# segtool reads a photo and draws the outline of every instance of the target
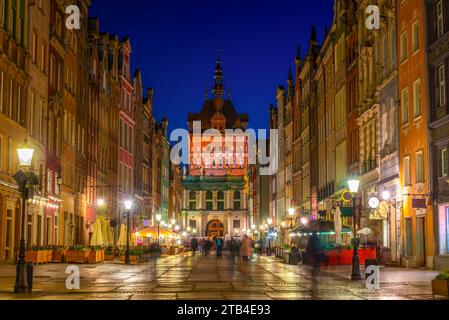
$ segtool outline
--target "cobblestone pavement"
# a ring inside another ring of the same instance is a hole
[[[81,285],[80,290],[72,291],[66,289],[65,282],[68,275],[65,272],[67,265],[55,264],[34,266],[34,292],[30,295],[12,295],[12,289],[14,284],[15,266],[9,265],[0,265],[0,300],[34,299],[43,300],[156,300],[161,299],[198,300],[260,300],[281,299],[308,300],[312,299],[323,300],[389,300],[432,299],[432,294],[430,281],[437,273],[433,271],[400,269],[396,268],[380,268],[380,290],[366,290],[364,281],[354,283],[350,281],[350,267],[322,268],[314,283],[311,271],[308,267],[285,265],[274,257],[258,257],[249,265],[241,265],[226,255],[222,258],[194,256],[171,256],[133,266],[126,266],[118,262],[95,265],[80,265]]]

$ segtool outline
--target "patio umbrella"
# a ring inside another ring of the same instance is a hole
[[[334,224],[336,236],[336,243],[337,245],[341,245],[342,241],[341,232],[342,234],[342,225],[341,212],[339,207],[337,207],[334,216]]]
[[[372,232],[372,230],[370,228],[366,227],[362,229],[358,231],[357,230],[357,234],[365,235],[366,236],[371,234]]]
[[[122,224],[120,228],[120,233],[119,238],[117,244],[118,247],[125,247],[126,245],[126,237],[127,229],[125,224]]]
[[[133,246],[137,246],[137,237],[135,232],[132,232],[130,236],[130,245]]]
[[[93,233],[91,241],[91,245],[94,246],[103,246],[104,244],[104,242],[102,232],[102,226],[101,222],[97,217],[97,220],[95,221],[93,229]]]
[[[108,222],[103,215],[98,218],[99,219],[101,223],[101,227],[104,245],[111,246],[112,244],[112,236],[111,238],[112,232],[110,231],[110,227]]]

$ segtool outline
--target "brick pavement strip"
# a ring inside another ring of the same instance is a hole
[[[430,281],[437,272],[426,270],[411,270],[395,268],[381,268],[381,288],[377,290],[367,290],[363,282],[354,283],[350,281],[350,267],[323,268],[317,278],[313,280],[309,267],[284,265],[280,260],[272,257],[259,257],[249,265],[243,267],[226,256],[219,260],[214,257],[169,256],[159,260],[142,263],[136,266],[126,266],[116,262],[99,265],[80,265],[81,290],[71,291],[65,288],[66,273],[66,265],[61,264],[41,265],[35,267],[34,293],[30,295],[13,295],[12,290],[14,283],[15,265],[0,265],[0,300],[166,300],[224,300],[307,300],[311,299],[328,300],[383,300],[432,299]]]

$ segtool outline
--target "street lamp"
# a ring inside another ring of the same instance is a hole
[[[130,200],[126,200],[125,202],[124,200],[124,206],[126,211],[127,221],[127,240],[126,245],[125,260],[125,264],[129,265],[131,264],[129,248],[130,228],[130,219],[131,211],[133,204],[134,203]]]
[[[26,209],[26,202],[28,199],[33,197],[32,187],[38,184],[38,178],[30,169],[34,152],[34,149],[28,147],[26,138],[24,144],[21,148],[17,149],[20,166],[25,172],[22,169],[15,173],[13,177],[17,182],[22,199],[22,219],[20,245],[19,258],[16,267],[16,280],[14,288],[14,293],[27,293],[29,289],[27,278],[27,266],[25,258],[25,240],[24,235],[25,231]]]
[[[386,190],[385,189],[382,193],[382,199],[386,201],[390,200],[391,196],[391,195],[390,191]]]
[[[100,198],[101,199],[98,199],[97,203],[98,207],[103,207],[105,204],[105,200]]]
[[[162,218],[161,214],[156,214],[156,219],[158,226],[158,238],[157,236],[158,242],[157,242],[159,246],[160,242],[160,223]]]
[[[353,232],[354,244],[352,264],[352,271],[351,280],[361,280],[360,269],[360,265],[358,253],[359,239],[357,238],[356,221],[357,214],[356,213],[357,209],[356,202],[356,195],[358,191],[360,183],[360,180],[356,179],[352,179],[348,181],[348,186],[352,194],[354,215],[353,216]]]
[[[293,226],[293,219],[295,211],[296,210],[292,207],[291,207],[288,209],[288,213],[290,217],[290,228],[294,227]]]

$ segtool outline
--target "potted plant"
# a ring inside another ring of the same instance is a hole
[[[104,261],[113,261],[114,259],[114,253],[112,248],[110,247],[108,247],[108,248],[104,250]]]
[[[433,298],[437,295],[449,297],[449,272],[440,272],[438,276],[434,279],[432,281],[432,290]]]
[[[66,254],[66,262],[69,263],[86,263],[89,259],[89,248],[81,245],[76,245],[78,246],[71,246],[68,250]]]
[[[132,264],[136,264],[139,260],[139,259],[141,252],[141,251],[131,248],[129,250],[130,260]],[[126,256],[126,252],[120,256],[120,259],[123,263],[125,260]]]

